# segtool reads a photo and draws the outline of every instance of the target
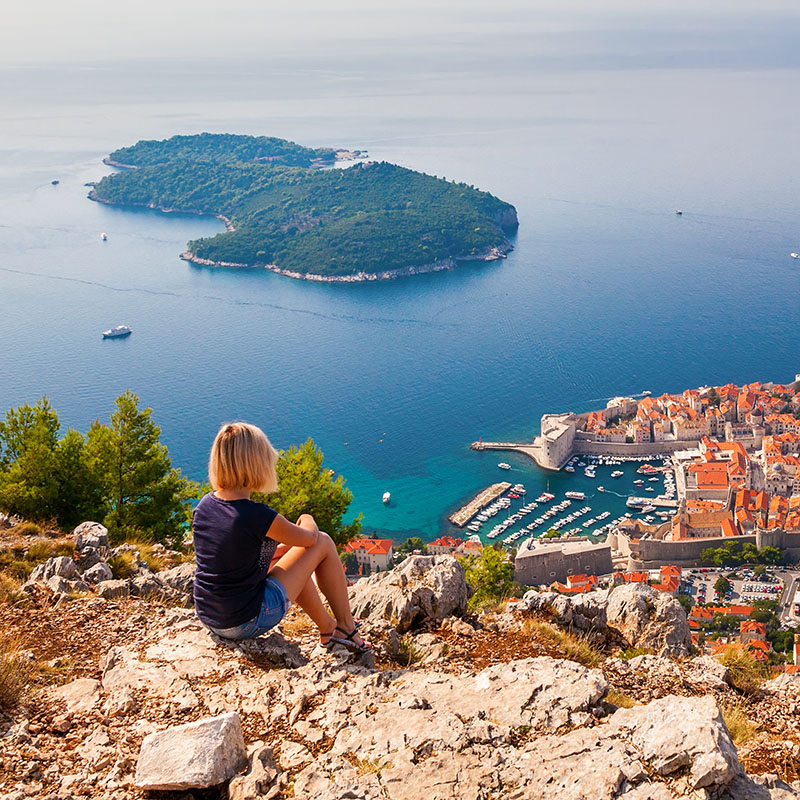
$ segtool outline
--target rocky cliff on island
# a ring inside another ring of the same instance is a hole
[[[569,598],[531,592],[502,612],[467,615],[469,591],[461,564],[449,556],[412,556],[394,569],[357,582],[351,598],[375,652],[357,658],[344,649],[324,650],[305,618],[293,610],[271,634],[236,644],[212,636],[198,621],[190,604],[193,565],[189,562],[155,572],[129,549],[110,548],[103,526],[85,523],[74,532],[75,556],[56,556],[40,564],[18,597],[0,606],[3,631],[12,632],[20,648],[3,662],[31,667],[32,687],[2,719],[0,789],[4,798],[223,798],[291,798],[383,800],[455,799],[662,800],[682,797],[724,800],[785,800],[799,796],[800,682],[790,675],[745,691],[732,670],[711,657],[692,657],[685,613],[674,597],[631,585]],[[121,553],[129,553],[130,574],[125,579],[110,577]]]

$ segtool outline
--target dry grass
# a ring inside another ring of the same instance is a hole
[[[716,658],[730,670],[730,683],[737,689],[748,694],[756,691],[764,681],[770,677],[769,666],[756,660],[748,653],[737,646],[728,646]]]
[[[611,687],[606,698],[607,702],[621,708],[630,708],[637,704],[635,702],[630,696],[619,690],[612,688]]]
[[[137,567],[137,561],[135,555],[130,552],[121,552],[113,555],[107,560],[109,566],[115,579],[122,579],[131,577],[135,574]]]
[[[604,660],[605,656],[600,648],[586,636],[562,630],[549,623],[531,618],[523,621],[522,632],[537,640],[550,649],[556,651],[564,658],[575,661],[588,667],[598,667]]]
[[[21,653],[22,647],[18,636],[6,627],[0,631],[0,708],[10,708],[18,704],[34,676],[34,663]]]
[[[169,566],[169,560],[163,556],[154,553],[154,545],[151,543],[136,543],[139,553],[140,558],[148,567],[153,572],[159,572]]]
[[[75,550],[74,543],[68,540],[54,541],[43,539],[32,543],[29,548],[25,559],[36,564],[43,562],[52,557],[57,557],[62,556],[73,557]]]
[[[721,709],[724,721],[732,739],[736,745],[741,745],[747,742],[754,736],[757,731],[757,726],[748,717],[745,704],[741,702],[721,705]]]
[[[410,666],[423,660],[425,654],[414,644],[413,637],[409,634],[407,634],[400,639],[398,654],[396,658],[397,662],[404,666]]]
[[[21,606],[27,603],[28,597],[21,589],[22,581],[8,574],[0,573],[0,603],[3,603],[14,606]]]
[[[14,526],[12,530],[15,535],[24,536],[41,536],[43,533],[43,528],[38,524],[31,522],[23,522]]]

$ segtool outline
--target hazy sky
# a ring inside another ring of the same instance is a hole
[[[143,0],[124,4],[110,0],[28,0],[6,4],[0,29],[0,63],[8,64],[146,57],[252,56],[264,51],[279,52],[332,47],[350,40],[369,41],[435,39],[480,41],[480,37],[589,28],[658,27],[666,20],[690,30],[694,20],[702,20],[706,26],[716,20],[735,26],[738,19],[766,13],[798,13],[798,0],[764,0],[756,10],[751,0],[569,0],[412,0],[390,3],[379,0],[352,0],[338,3],[327,0],[228,0]]]

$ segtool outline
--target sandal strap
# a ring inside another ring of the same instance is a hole
[[[350,641],[354,641],[354,637],[358,632],[358,624],[355,624],[354,628],[349,634],[342,628],[337,625],[336,630],[342,633],[346,639]]]

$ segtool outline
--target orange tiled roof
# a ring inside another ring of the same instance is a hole
[[[389,539],[379,539],[360,538],[349,541],[345,546],[345,552],[365,552],[371,554],[376,554],[387,555],[392,548],[393,544],[393,540]]]

